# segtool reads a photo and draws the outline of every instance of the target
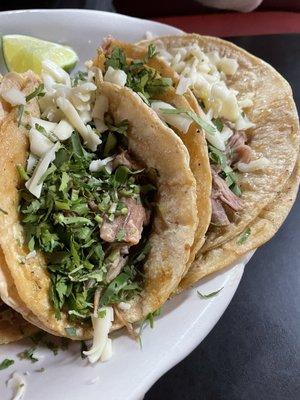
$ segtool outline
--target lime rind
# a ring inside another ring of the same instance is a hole
[[[30,69],[37,73],[41,72],[42,61],[48,59],[54,62],[66,70],[69,71],[74,68],[78,60],[78,57],[75,51],[70,47],[46,41],[33,37],[21,35],[4,35],[2,38],[2,52],[5,63],[9,71],[24,72]]]

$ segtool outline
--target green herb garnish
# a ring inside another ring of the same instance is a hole
[[[140,345],[141,349],[142,347],[142,333],[147,326],[149,325],[152,330],[154,327],[154,322],[155,318],[161,315],[162,309],[160,308],[153,312],[148,314],[144,320],[141,323],[139,330],[138,337],[138,341]]]
[[[223,288],[222,286],[221,288],[217,290],[207,294],[203,294],[198,291],[197,292],[201,299],[209,299],[215,297]]]
[[[10,359],[4,359],[0,364],[0,370],[3,370],[9,367],[14,364],[14,360]]]
[[[163,114],[176,115],[184,115],[190,117],[196,124],[202,128],[207,132],[211,134],[215,134],[217,132],[215,127],[212,125],[208,123],[194,112],[193,111],[179,108],[171,109],[167,109],[161,108],[160,110]]]
[[[212,120],[213,123],[220,132],[223,130],[224,125],[220,118],[216,118]]]
[[[34,98],[37,97],[43,97],[45,95],[44,88],[44,84],[40,84],[33,92],[26,96],[26,102],[28,102]]]
[[[66,327],[65,330],[66,334],[70,336],[77,336],[76,328],[74,327]]]
[[[28,349],[27,349],[20,353],[18,355],[21,360],[28,360],[32,362],[30,363],[34,363],[38,361],[38,358],[35,357],[34,354],[36,347],[32,347]]]
[[[153,44],[151,44],[148,46],[147,55],[148,60],[156,56],[157,54],[156,46]]]
[[[128,121],[122,121],[118,124],[108,119],[107,124],[110,129],[102,134],[102,143],[96,154],[85,149],[80,137],[75,131],[57,152],[55,159],[43,176],[43,188],[40,198],[35,198],[25,187],[20,192],[20,211],[29,251],[39,250],[44,253],[50,278],[49,298],[54,308],[56,318],[60,320],[62,310],[67,313],[70,325],[66,330],[67,336],[76,336],[76,330],[73,324],[89,322],[91,316],[94,312],[94,297],[97,290],[101,290],[100,306],[116,304],[122,301],[129,301],[133,296],[141,291],[143,277],[139,267],[149,251],[145,240],[148,234],[144,232],[142,241],[131,249],[126,264],[119,275],[109,283],[105,280],[113,261],[111,256],[122,257],[120,251],[126,232],[121,228],[117,233],[113,244],[100,239],[100,226],[107,220],[113,222],[116,217],[127,215],[128,210],[124,199],[131,198],[150,206],[156,188],[145,189],[148,184],[144,170],[132,170],[126,166],[121,165],[109,171],[105,167],[98,171],[92,173],[89,168],[92,160],[115,154],[121,148],[126,150]]]
[[[112,51],[110,56],[106,60],[105,67],[107,71],[109,66],[115,69],[121,69],[126,73],[127,77],[126,86],[130,88],[138,94],[144,102],[150,105],[149,100],[154,96],[162,92],[173,85],[172,78],[163,77],[154,69],[147,66],[148,61],[157,54],[155,46],[150,44],[144,59],[127,61],[125,53],[121,48],[115,47]]]
[[[21,179],[22,180],[26,181],[27,179],[28,181],[29,177],[25,170],[23,166],[19,164],[18,166],[17,164],[17,170]]]
[[[19,105],[18,108],[18,117],[17,115],[18,127],[22,126],[21,125],[23,116],[25,107],[23,106],[25,105]]]
[[[245,243],[251,234],[251,228],[249,227],[247,228],[246,228],[237,241],[237,244],[241,245]]]
[[[72,86],[74,87],[78,86],[81,82],[85,82],[87,79],[87,77],[88,73],[84,71],[77,71],[79,72],[75,73],[71,79]]]
[[[115,47],[117,48],[114,48],[111,54],[106,60],[106,68],[110,67],[109,66],[115,69],[124,69],[126,65],[126,57],[124,52],[121,48]]]

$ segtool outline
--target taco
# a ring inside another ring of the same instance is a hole
[[[191,34],[165,37],[139,43],[145,47],[155,44],[159,56],[169,67],[167,73],[176,83],[176,92],[188,98],[195,112],[210,125],[210,129],[204,128],[207,141],[213,180],[212,187],[212,219],[201,253],[205,253],[214,248],[218,248],[221,255],[221,246],[243,232],[276,197],[283,188],[293,171],[299,150],[299,126],[298,117],[290,86],[279,73],[266,63],[229,42],[216,38]],[[253,239],[256,247],[266,240],[256,241],[254,234],[248,241],[249,246]],[[190,95],[190,89],[194,95],[194,100]],[[183,110],[178,110],[179,116]],[[227,262],[223,259],[220,263]]]
[[[254,250],[268,241],[274,236],[286,219],[296,199],[299,188],[300,178],[300,161],[298,160],[292,174],[287,181],[282,191],[276,196],[275,200],[266,206],[266,207],[252,223],[247,227],[241,235],[232,239],[221,246],[212,249],[206,252],[198,254],[191,267],[180,283],[177,292],[183,291],[203,278],[235,263],[242,257],[252,250]]]
[[[102,81],[100,71],[94,68],[85,73],[80,72],[71,80],[68,74],[50,61],[43,61],[42,84],[31,72],[21,75],[15,74],[4,77],[0,87],[1,102],[5,111],[0,127],[0,186],[0,243],[5,259],[2,276],[8,295],[2,297],[4,301],[11,302],[26,319],[48,332],[73,339],[95,338],[94,346],[88,354],[93,361],[101,357],[106,358],[111,349],[107,331],[142,319],[159,308],[176,288],[186,268],[198,223],[196,204],[196,183],[189,166],[189,155],[179,137],[159,119],[157,115],[130,89]]]
[[[155,111],[158,115],[180,138],[188,150],[190,157],[190,167],[196,180],[197,190],[197,207],[199,222],[187,269],[204,242],[205,234],[210,222],[211,214],[211,176],[207,148],[204,135],[199,132],[199,125],[191,119],[184,116],[173,115],[172,111],[176,109],[184,109],[192,113],[189,101],[194,96],[190,91],[190,97],[186,97],[176,94],[175,83],[168,74],[169,68],[166,64],[156,57],[156,51],[155,46],[151,45],[146,49],[108,37],[104,41],[103,46],[99,49],[93,64],[101,69],[105,81],[129,88],[140,96],[144,103]]]

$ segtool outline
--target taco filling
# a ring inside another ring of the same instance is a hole
[[[200,116],[195,116],[188,108],[179,111],[173,103],[174,99],[178,93],[175,93],[176,85],[172,78],[163,76],[160,70],[161,66],[156,59],[158,53],[154,44],[150,44],[145,52],[141,47],[121,42],[111,38],[107,38],[104,42],[103,47],[99,49],[97,59],[93,62],[102,69],[104,80],[120,86],[125,86],[137,93],[146,104],[154,110],[164,123],[175,129],[180,133],[187,134],[192,123],[195,122],[201,127],[206,127],[209,131],[210,127]],[[170,90],[174,89],[174,93],[170,94]]]
[[[145,49],[141,47],[108,37],[104,41],[102,47],[98,49],[97,57],[93,61],[93,65],[101,69],[103,76],[104,82],[127,88],[136,93],[149,108],[151,113],[155,112],[165,126],[173,130],[179,137],[188,150],[190,157],[190,167],[196,181],[197,195],[197,208],[199,221],[187,270],[197,252],[204,242],[204,236],[210,222],[211,208],[210,200],[211,190],[211,175],[208,154],[204,136],[198,129],[208,125],[202,118],[193,112],[187,99],[180,95],[176,94],[176,82],[165,74],[166,64],[156,57],[157,53],[156,46],[151,44]],[[186,113],[178,113],[178,109],[184,109]]]
[[[164,303],[177,286],[186,269],[198,221],[196,206],[196,183],[190,168],[188,152],[176,134],[163,123],[132,90],[103,81],[100,69],[92,67],[86,72],[80,72],[72,78],[54,63],[43,60],[42,81],[30,72],[20,75],[14,73],[6,75],[1,83],[0,91],[5,114],[0,126],[1,169],[5,172],[0,178],[3,191],[0,197],[1,208],[0,241],[7,267],[6,282],[13,290],[5,301],[12,301],[28,321],[51,333],[77,340],[93,338],[93,345],[87,353],[91,362],[108,359],[111,354],[111,340],[107,337],[110,331],[125,326],[133,333],[131,324],[142,320],[155,311]]]
[[[156,43],[158,55],[180,76],[176,89],[177,94],[184,95],[190,88],[197,99],[199,107],[198,114],[207,123],[202,125],[206,136],[212,172],[212,218],[211,222],[213,225],[224,226],[229,225],[236,213],[243,209],[243,203],[241,199],[242,191],[235,173],[237,171],[244,173],[265,169],[269,164],[269,160],[254,153],[248,143],[247,131],[255,126],[247,116],[247,109],[253,105],[251,92],[242,96],[238,91],[231,89],[229,84],[239,67],[238,63],[234,58],[221,57],[217,51],[205,53],[197,43],[192,43],[186,46],[176,46],[166,49],[159,39]],[[186,115],[185,110],[172,110],[172,114]]]
[[[43,65],[43,82],[33,95],[40,97],[39,103],[42,113],[42,118],[31,117],[27,125],[30,149],[26,168],[17,166],[22,182],[19,209],[29,251],[27,258],[35,256],[38,250],[44,253],[51,282],[49,293],[51,303],[54,307],[56,318],[60,320],[62,310],[67,313],[69,322],[83,323],[109,316],[109,326],[113,318],[113,306],[130,307],[128,301],[141,290],[143,283],[142,265],[149,251],[147,240],[156,189],[148,171],[128,150],[127,136],[128,120],[116,125],[102,103],[102,120],[95,121],[92,116],[100,102],[105,103],[106,98],[95,93],[96,87],[93,82],[93,73],[77,75],[70,83],[64,71],[46,61]],[[61,74],[63,82],[47,85],[53,75],[47,72],[54,68],[57,74]],[[101,137],[95,126],[102,124]],[[68,90],[68,98],[64,96]],[[74,97],[77,101],[69,101]]]

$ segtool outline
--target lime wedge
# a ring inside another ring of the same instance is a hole
[[[78,56],[72,48],[32,37],[23,35],[4,35],[2,38],[2,49],[3,55],[8,71],[24,72],[30,69],[37,73],[41,73],[41,64],[44,59],[48,59],[56,63],[67,71],[70,71],[76,64],[78,60]]]

